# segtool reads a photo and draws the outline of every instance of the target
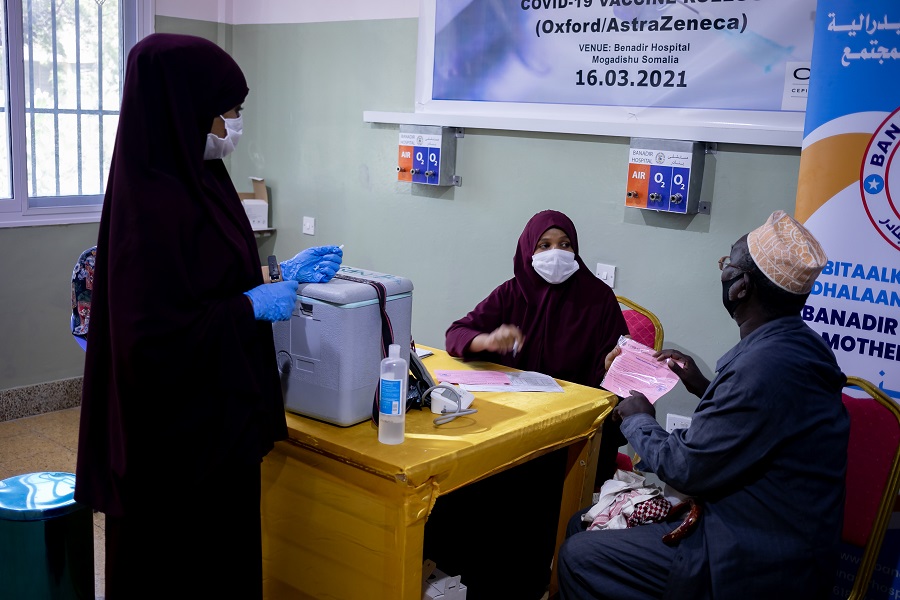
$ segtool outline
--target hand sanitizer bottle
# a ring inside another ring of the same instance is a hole
[[[400,346],[392,343],[389,347],[389,356],[381,361],[380,369],[379,396],[379,415],[378,438],[381,443],[388,444],[401,444],[404,440],[406,399],[408,379],[408,366],[406,361],[400,357]]]

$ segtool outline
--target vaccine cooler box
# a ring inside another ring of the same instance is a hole
[[[301,284],[298,288],[298,298],[291,319],[273,323],[275,346],[286,410],[340,426],[350,426],[371,418],[375,393],[379,382],[382,353],[382,320],[377,293],[373,285],[336,278],[326,283]],[[401,346],[401,356],[409,363],[413,284],[406,278],[342,265],[338,274],[378,282],[384,285],[386,293],[386,310],[392,326],[394,342]]]

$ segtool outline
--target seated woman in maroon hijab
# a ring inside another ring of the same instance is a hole
[[[547,210],[534,215],[529,221],[519,239],[514,259],[514,277],[499,286],[470,313],[450,326],[446,334],[446,350],[453,356],[502,364],[523,370],[538,371],[559,379],[597,388],[605,375],[604,361],[620,336],[629,333],[614,293],[587,268],[578,253],[577,233],[571,220],[559,211]]]
[[[446,349],[452,356],[501,364],[523,370],[537,371],[559,379],[597,388],[605,375],[605,360],[620,336],[629,333],[614,293],[587,268],[578,253],[577,233],[571,220],[561,212],[546,209],[531,217],[520,237],[514,258],[514,277],[501,284],[466,316],[454,322],[446,332]],[[560,450],[456,491],[439,500],[426,525],[426,558],[436,561],[437,568],[451,575],[460,575],[469,589],[467,598],[513,598],[524,600],[541,597],[548,583],[555,540],[565,456]],[[625,441],[616,425],[604,424],[597,476],[599,483],[614,475],[617,450]],[[483,531],[492,533],[474,538],[459,530],[471,526],[473,532],[480,532],[472,520],[481,515],[487,516]],[[466,548],[447,549],[447,540],[465,538]],[[496,523],[504,523],[500,510],[509,514],[508,526],[497,532]]]
[[[339,248],[307,249],[283,264],[284,281],[264,285],[257,245],[248,219],[221,158],[233,149],[241,132],[240,106],[249,90],[239,65],[213,42],[190,36],[154,34],[137,43],[129,54],[117,132],[98,235],[84,373],[74,499],[105,514],[106,599],[138,600],[164,598],[237,598],[251,600],[263,597],[260,507],[262,457],[288,434],[273,342],[272,321],[288,319],[295,304],[298,281],[328,281],[342,260]]]

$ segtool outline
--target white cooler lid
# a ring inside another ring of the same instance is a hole
[[[300,284],[297,293],[301,298],[307,298],[339,305],[349,304],[377,299],[374,287],[368,284],[335,278],[326,283],[312,283]],[[349,266],[342,265],[339,274],[358,278],[377,281],[384,285],[388,297],[411,293],[413,289],[412,281],[404,277],[377,272]]]

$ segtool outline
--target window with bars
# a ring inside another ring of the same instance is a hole
[[[0,3],[0,15],[7,43],[0,45],[0,103],[0,227],[97,221],[99,216],[116,133],[126,54],[138,39],[150,31],[151,0],[8,0]]]

